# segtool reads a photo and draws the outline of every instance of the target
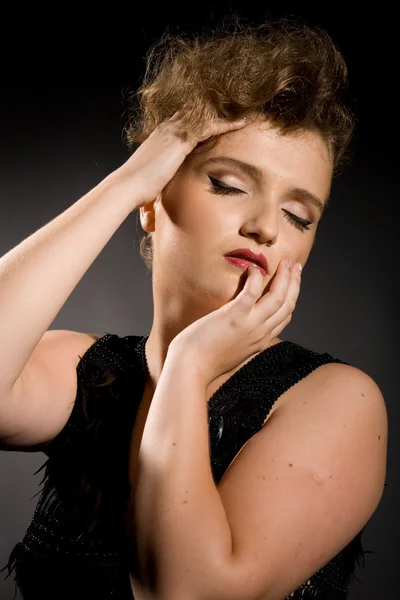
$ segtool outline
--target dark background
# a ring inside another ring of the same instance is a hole
[[[349,71],[351,106],[357,117],[354,160],[348,170],[334,182],[330,205],[318,231],[318,239],[304,271],[301,296],[293,319],[281,336],[320,352],[327,352],[364,370],[378,383],[386,400],[389,420],[388,483],[379,506],[367,526],[363,537],[364,548],[375,552],[366,556],[366,571],[358,568],[355,573],[364,583],[354,582],[349,597],[353,600],[398,599],[399,482],[398,453],[399,414],[394,379],[397,320],[397,224],[396,220],[398,137],[398,34],[394,9],[388,2],[367,8],[337,1],[326,6],[284,2],[227,2],[161,6],[149,5],[87,7],[75,13],[62,6],[58,14],[38,8],[20,9],[25,21],[23,30],[18,19],[3,20],[3,33],[10,37],[1,55],[0,132],[0,256],[69,206],[129,157],[121,137],[126,118],[123,91],[137,87],[144,72],[144,56],[149,45],[170,26],[170,32],[191,31],[217,22],[231,10],[249,18],[299,16],[312,25],[320,25],[330,33],[344,55]],[[152,320],[151,280],[138,254],[139,232],[136,215],[128,217],[84,276],[52,324],[52,328],[124,335],[149,333]],[[31,476],[46,459],[42,453],[1,452],[0,457],[0,567],[4,565],[14,544],[21,539],[32,516],[41,475]],[[14,587],[10,580],[3,581],[0,574],[0,600],[12,599]]]

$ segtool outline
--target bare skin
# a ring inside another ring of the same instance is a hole
[[[154,391],[161,373],[170,343],[184,329],[203,316],[223,306],[237,295],[243,286],[243,271],[224,260],[224,254],[237,248],[247,247],[264,254],[268,262],[269,272],[265,280],[266,293],[281,261],[285,259],[305,265],[313,245],[321,213],[314,205],[301,202],[300,197],[292,192],[290,188],[303,188],[325,202],[329,195],[332,176],[332,165],[326,145],[318,135],[310,132],[284,137],[264,122],[256,121],[243,128],[226,133],[220,137],[214,147],[189,154],[181,167],[161,194],[152,202],[140,208],[140,218],[143,229],[153,233],[153,286],[154,318],[146,349],[150,378],[147,382],[147,392]],[[259,182],[240,169],[220,163],[206,163],[207,159],[224,156],[255,165],[262,171],[262,178]],[[253,357],[250,357],[231,371],[213,380],[207,391],[208,398],[235,372]],[[231,186],[242,193],[223,195],[213,192],[210,177],[226,186]],[[285,210],[312,223],[304,230],[291,223]],[[279,344],[282,338],[276,337],[269,345]]]

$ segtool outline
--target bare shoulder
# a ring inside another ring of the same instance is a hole
[[[290,389],[284,402],[279,408],[278,413],[288,423],[298,423],[312,420],[316,426],[321,425],[321,430],[325,427],[334,427],[335,422],[338,427],[342,427],[343,435],[349,434],[352,426],[359,431],[363,431],[364,440],[369,439],[371,447],[375,449],[373,453],[376,469],[377,488],[381,489],[382,482],[386,468],[388,429],[388,419],[386,403],[380,387],[372,377],[362,370],[350,365],[339,363],[329,363],[320,366]]]
[[[322,394],[329,395],[330,400],[344,396],[351,399],[356,403],[358,399],[364,405],[369,402],[381,407],[386,406],[384,398],[380,388],[374,379],[364,371],[354,366],[340,363],[327,363],[314,370],[310,375],[303,379],[304,386],[311,392],[318,391],[318,397]]]
[[[380,488],[386,470],[388,435],[388,419],[386,403],[380,387],[372,377],[362,370],[350,365],[339,363],[327,363],[317,368],[282,394],[273,407],[264,423],[261,431],[265,430],[265,435],[270,436],[273,421],[279,421],[287,427],[296,426],[302,422],[312,421],[317,428],[319,422],[322,429],[325,425],[334,427],[333,423],[341,423],[340,427],[349,434],[350,423],[358,423],[363,427],[369,431],[369,437],[372,447],[376,441],[380,452],[373,452],[376,461],[377,487]]]
[[[310,408],[313,410],[313,404],[320,404],[324,402],[332,403],[335,399],[342,402],[341,407],[344,411],[350,407],[349,402],[354,406],[357,401],[361,408],[371,405],[371,409],[378,411],[383,422],[387,421],[387,416],[385,400],[378,385],[367,373],[356,367],[341,363],[327,363],[318,367],[291,387],[278,398],[265,421],[265,426],[273,414]]]
[[[364,371],[356,367],[349,365],[337,363],[331,363],[315,371],[314,385],[319,386],[320,393],[325,389],[328,398],[332,401],[337,401],[343,408],[347,407],[349,411],[362,411],[362,413],[370,417],[371,425],[376,431],[380,431],[379,439],[386,445],[388,432],[388,419],[386,402],[381,389],[376,381],[368,374]]]
[[[353,403],[358,401],[365,406],[370,402],[377,408],[386,411],[386,404],[380,388],[374,379],[364,371],[354,366],[341,363],[327,363],[318,367],[283,394],[284,400],[281,404],[287,406],[303,405],[307,402],[306,398],[312,402],[322,401],[326,398],[331,402],[345,398]]]
[[[35,348],[13,388],[10,400],[3,403],[0,422],[0,450],[41,451],[41,445],[49,442],[59,433],[68,420],[75,402],[77,390],[77,366],[80,360],[92,345],[104,335],[95,333],[87,333],[68,330],[47,330]]]

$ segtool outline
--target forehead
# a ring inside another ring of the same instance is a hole
[[[331,161],[327,144],[318,132],[307,130],[300,130],[285,134],[267,122],[259,120],[240,129],[229,132],[218,137],[213,146],[208,151],[206,143],[203,150],[211,155],[220,153],[221,149],[242,152],[250,152],[255,156],[261,151],[259,158],[272,152],[286,162],[288,160],[295,164],[304,157],[305,159],[323,162],[327,168],[331,168]]]

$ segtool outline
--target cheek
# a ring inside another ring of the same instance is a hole
[[[295,258],[296,262],[300,262],[303,267],[307,261],[311,251],[315,238],[315,236],[314,236],[308,240],[306,245],[305,243],[301,248],[300,247],[298,252],[296,252],[296,256]]]
[[[163,197],[157,210],[156,219],[156,234],[153,240],[156,259],[164,273],[168,273],[168,277],[187,270],[187,262],[193,261],[195,249],[202,246],[204,236],[201,217],[200,203],[196,201],[195,195],[181,185],[168,189],[168,195]]]
[[[315,237],[315,235],[301,234],[293,228],[294,232],[290,230],[286,231],[284,236],[282,235],[276,249],[275,253],[278,258],[279,255],[279,260],[287,257],[292,260],[292,263],[299,262],[304,266],[307,261],[313,245]]]
[[[158,217],[162,227],[166,227],[173,230],[175,235],[193,238],[203,237],[205,235],[210,235],[212,230],[219,230],[222,225],[224,217],[221,210],[218,212],[212,198],[203,189],[196,189],[197,185],[181,184],[179,185],[171,186],[167,196],[162,199],[162,205]]]

